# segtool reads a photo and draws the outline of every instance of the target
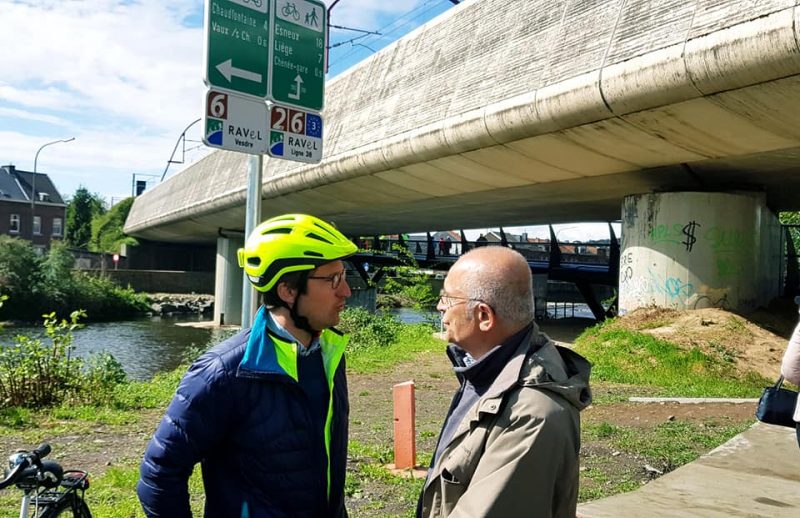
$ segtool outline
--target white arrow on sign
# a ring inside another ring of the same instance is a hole
[[[230,82],[232,77],[237,77],[258,83],[262,83],[262,76],[263,75],[246,70],[234,67],[232,64],[232,59],[229,59],[216,66],[217,70],[223,75],[228,82]]]
[[[295,93],[290,93],[289,92],[288,97],[292,99],[299,100],[300,98],[301,86],[303,82],[303,81],[300,75],[298,74],[295,79],[295,86],[296,90]]]

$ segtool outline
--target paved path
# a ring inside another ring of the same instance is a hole
[[[800,452],[793,429],[756,423],[750,428],[706,455],[645,485],[639,490],[579,505],[578,514],[584,518],[666,517],[687,518],[743,517],[800,518]]]

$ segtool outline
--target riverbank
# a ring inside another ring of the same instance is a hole
[[[396,341],[382,348],[360,348],[354,343],[348,357],[351,410],[347,492],[347,505],[352,517],[412,516],[421,481],[392,476],[382,466],[392,461],[392,385],[412,379],[416,382],[418,464],[426,464],[430,459],[442,422],[457,384],[444,353],[444,343],[431,338],[431,327],[404,326]],[[657,386],[624,384],[602,380],[600,364],[593,375],[594,404],[582,413],[581,489],[580,500],[584,502],[634,489],[702,455],[753,424],[753,405],[714,404],[682,405],[675,403],[633,403],[627,400],[632,396],[658,395],[664,391]],[[68,467],[89,469],[93,475],[93,486],[86,495],[95,515],[113,518],[143,516],[133,496],[139,460],[182,374],[183,368],[148,382],[135,383],[121,389],[121,403],[104,408],[83,408],[67,407],[44,412],[32,412],[20,409],[0,413],[0,453],[46,441],[52,442],[55,456]],[[572,344],[583,327],[579,322],[549,321],[540,324],[543,330],[565,344]],[[202,513],[199,478],[191,483],[195,514]],[[638,326],[655,329],[671,326],[653,318],[640,320]],[[697,327],[722,329],[733,315],[723,314],[713,325],[697,323]],[[638,361],[651,366],[655,357],[637,351]],[[14,504],[7,494],[0,507],[12,508]],[[775,344],[785,343],[781,337],[774,337]],[[393,358],[389,366],[384,368],[386,358]],[[626,360],[624,355],[607,362]],[[681,328],[691,335],[692,327]]]
[[[213,315],[214,307],[214,296],[203,294],[184,294],[162,293],[148,293],[147,296],[150,302],[151,314],[159,316],[168,316],[192,314],[203,315],[208,316]]]

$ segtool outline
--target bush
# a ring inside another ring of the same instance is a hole
[[[51,250],[42,258],[37,255],[30,243],[19,239],[0,236],[0,294],[7,294],[13,303],[0,308],[0,319],[15,319],[31,321],[40,319],[43,313],[53,311],[60,317],[66,317],[77,308],[84,309],[87,320],[114,320],[150,311],[147,295],[135,293],[131,288],[121,288],[107,278],[90,276],[82,272],[73,271],[74,258],[63,243],[53,243]]]
[[[43,284],[43,276],[41,266],[42,261],[29,242],[16,238],[0,235],[0,294],[5,295],[12,299],[14,303],[36,315],[40,315],[44,312],[41,308],[40,301]],[[0,320],[9,318],[11,314],[11,309],[7,303],[0,311]]]
[[[395,341],[402,324],[390,315],[379,313],[374,315],[365,309],[357,307],[345,309],[341,315],[341,320],[338,328],[351,336],[348,346],[348,351],[386,347]]]
[[[395,244],[394,248],[398,258],[403,262],[402,266],[387,267],[387,270],[394,273],[394,277],[387,277],[381,290],[386,294],[392,295],[399,299],[402,305],[409,306],[417,310],[427,309],[433,306],[437,299],[437,295],[433,293],[429,278],[426,274],[421,271],[414,257],[402,247]]]
[[[66,402],[98,403],[109,399],[116,385],[125,382],[125,373],[118,361],[107,353],[91,357],[86,362],[73,356],[73,331],[81,325],[77,322],[83,315],[83,311],[74,311],[69,320],[63,319],[59,321],[53,312],[44,316],[44,330],[49,343],[45,343],[41,339],[20,335],[15,336],[12,344],[0,344],[0,408],[13,407],[23,407],[38,408],[57,405]]]

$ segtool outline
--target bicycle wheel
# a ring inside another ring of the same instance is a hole
[[[86,503],[82,500],[78,501],[76,496],[73,498],[67,498],[59,502],[41,514],[41,518],[67,518],[71,517],[76,518],[92,518],[91,513]],[[73,502],[75,502],[74,509],[73,508]]]

